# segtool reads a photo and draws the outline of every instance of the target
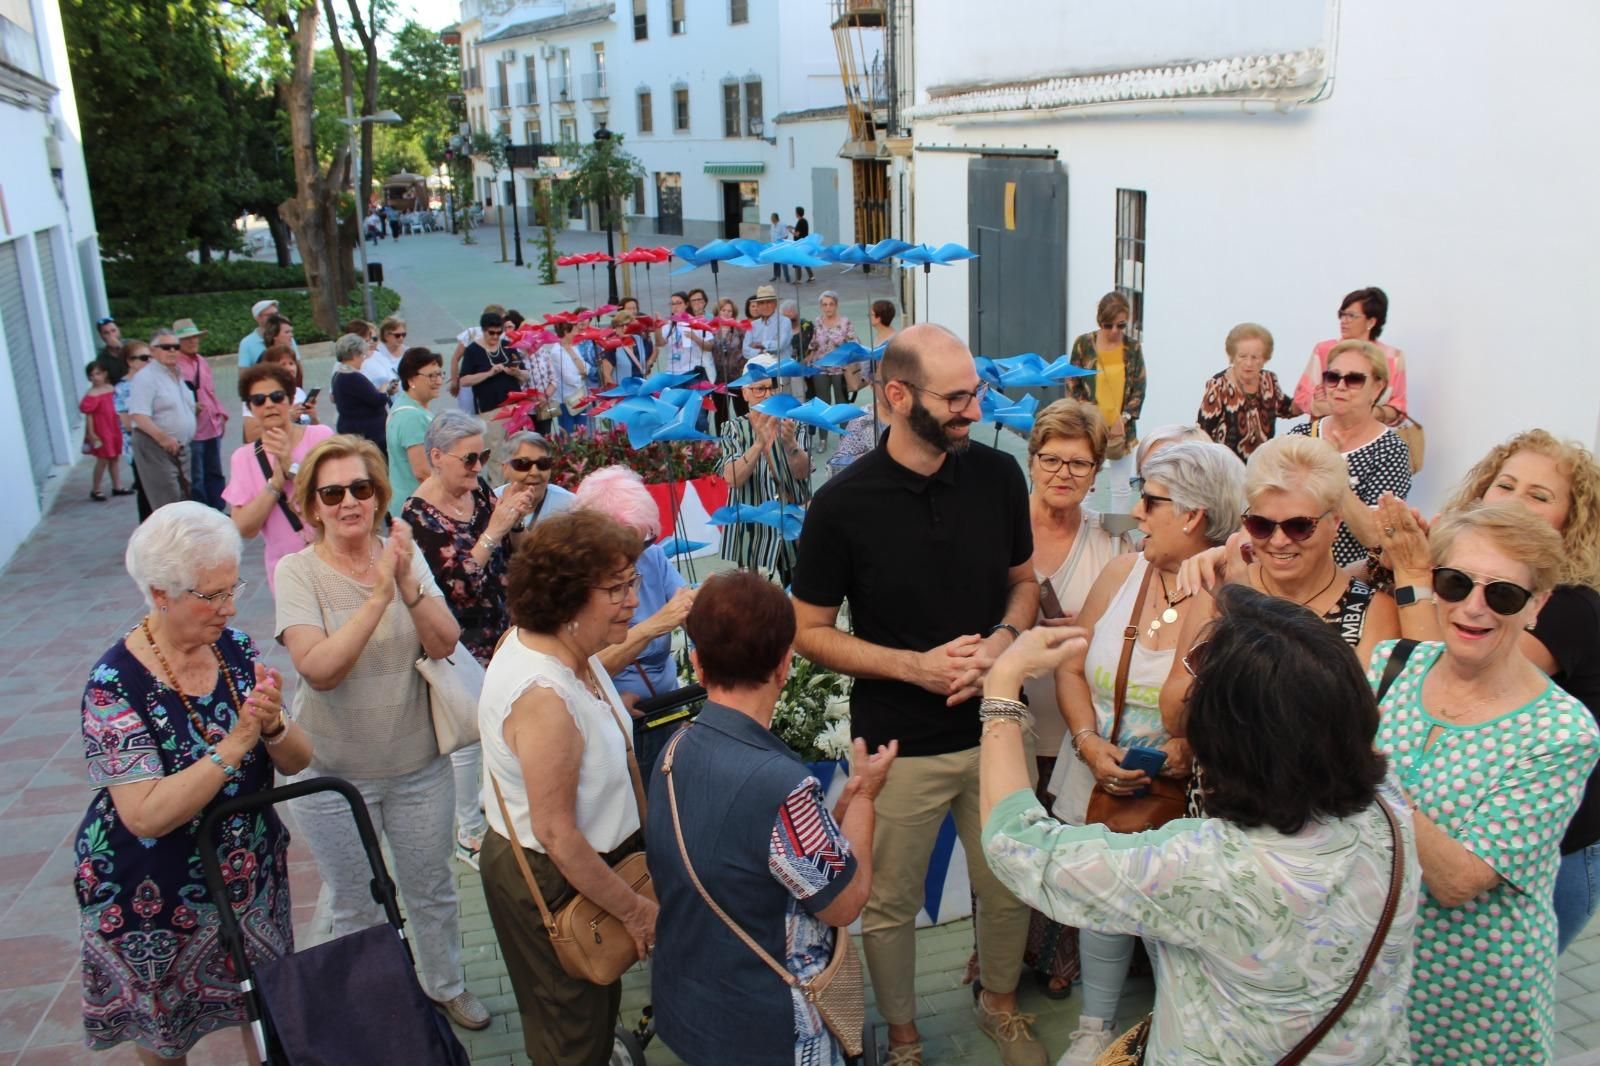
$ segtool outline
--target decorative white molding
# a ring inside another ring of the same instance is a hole
[[[1306,89],[1320,84],[1329,74],[1326,54],[1319,48],[1281,55],[1237,57],[1187,65],[1130,70],[1097,75],[1058,77],[977,87],[938,86],[929,90],[930,100],[907,109],[907,116],[914,120],[944,119],[958,116],[1012,112],[1040,112],[1092,106],[1189,99],[1254,99],[1271,100],[1306,97]]]

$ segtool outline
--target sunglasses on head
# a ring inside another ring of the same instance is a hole
[[[361,478],[344,485],[339,484],[323,486],[316,489],[317,494],[324,505],[332,507],[343,503],[347,489],[355,500],[364,501],[372,498],[375,492],[375,485],[370,478]]]
[[[1369,375],[1362,372],[1350,372],[1343,374],[1329,370],[1322,374],[1323,385],[1330,387],[1336,387],[1342,382],[1347,388],[1356,389],[1363,387],[1369,379]]]
[[[1319,516],[1298,516],[1279,521],[1252,514],[1245,514],[1242,519],[1242,524],[1248,535],[1257,540],[1269,540],[1279,528],[1291,541],[1302,542],[1308,539],[1315,531],[1322,517],[1326,517],[1328,511]]]
[[[553,466],[553,457],[546,456],[541,458],[516,457],[508,460],[508,464],[514,471],[525,473],[536,468],[541,471],[549,471]]]
[[[180,345],[176,343],[160,343],[151,345],[152,348],[169,351],[175,351],[180,350]]]
[[[267,404],[281,404],[287,399],[287,393],[280,389],[265,393],[253,393],[248,398],[249,404],[253,407],[261,407]]]
[[[1480,581],[1462,570],[1448,567],[1437,567],[1432,570],[1434,593],[1439,600],[1449,603],[1458,603],[1468,599],[1475,585],[1483,586],[1485,604],[1495,613],[1502,616],[1511,616],[1520,612],[1534,595],[1532,591],[1508,581],[1500,580]]]
[[[487,464],[491,458],[492,454],[491,450],[487,449],[480,452],[469,452],[463,455],[446,452],[442,453],[461,462],[467,469],[480,468]]]

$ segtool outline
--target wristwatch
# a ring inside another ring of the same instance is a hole
[[[1014,640],[1019,639],[1021,634],[1016,627],[1006,622],[1001,622],[990,629],[985,636],[991,636],[1000,631],[1005,630],[1010,632]]]
[[[1397,606],[1402,607],[1410,606],[1423,601],[1431,602],[1435,600],[1433,590],[1428,586],[1418,585],[1414,586],[1402,586],[1394,588],[1394,598]]]

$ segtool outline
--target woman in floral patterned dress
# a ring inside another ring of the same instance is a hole
[[[812,365],[846,342],[858,340],[850,319],[839,313],[839,298],[836,292],[829,290],[819,295],[820,316],[815,323],[814,332],[804,359],[806,365]],[[806,380],[812,395],[820,397],[828,404],[843,404],[849,401],[844,367],[825,367],[822,374]]]
[[[126,566],[152,610],[99,659],[91,674],[81,708],[89,780],[97,789],[76,836],[76,890],[80,911],[84,1021],[87,1046],[98,1050],[133,1041],[140,1063],[184,1062],[189,1049],[206,1033],[245,1023],[244,1004],[227,955],[217,936],[217,911],[201,872],[196,833],[202,816],[220,801],[272,787],[274,769],[289,775],[306,767],[312,754],[309,737],[282,714],[280,677],[261,664],[251,639],[226,624],[235,612],[241,540],[230,519],[205,505],[185,500],[159,509],[130,538]],[[286,829],[271,809],[230,818],[223,824],[222,869],[251,961],[273,959],[292,950]]]

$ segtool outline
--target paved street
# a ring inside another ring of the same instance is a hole
[[[87,1063],[127,1066],[137,1060],[128,1048],[94,1056],[82,1048],[75,904],[71,885],[72,835],[88,801],[79,730],[78,704],[90,664],[140,618],[144,604],[122,567],[122,551],[135,522],[132,500],[88,501],[89,465],[81,464],[56,482],[54,503],[40,528],[0,575],[0,751],[0,1066]],[[557,287],[538,286],[533,271],[498,264],[497,232],[484,226],[474,247],[442,234],[408,237],[376,248],[390,284],[401,292],[412,340],[449,351],[454,335],[491,300],[517,307],[530,316],[577,301],[570,267]],[[992,1046],[973,1027],[970,991],[958,983],[971,947],[971,924],[961,920],[919,935],[919,980],[929,1065],[997,1062]],[[525,1063],[516,1011],[474,872],[460,868],[463,949],[469,984],[495,1012],[489,1031],[463,1035],[477,1064]],[[1600,1048],[1600,922],[1561,961],[1558,1052],[1569,1063],[1600,1061],[1585,1051]],[[290,674],[287,655],[270,642],[273,610],[263,578],[259,545],[247,545],[242,576],[249,580],[235,624],[256,638],[271,664]],[[828,268],[800,292],[809,306],[824,287],[839,290],[850,319],[864,325],[866,303],[885,294],[888,279]],[[303,945],[318,935],[318,877],[303,847],[291,851],[297,932]],[[1049,1003],[1026,984],[1024,1008],[1040,1015],[1039,1030],[1053,1059],[1076,1021],[1078,998]],[[201,1043],[190,1060],[198,1066],[242,1061],[235,1036],[219,1032]],[[624,1022],[632,1024],[648,997],[647,975],[641,967],[625,979]],[[728,269],[723,288],[741,301],[767,274]],[[1123,1004],[1127,1021],[1150,1005],[1151,984],[1132,980]],[[227,358],[216,362],[219,394],[233,396],[234,368]],[[711,287],[709,269],[672,279],[671,288]],[[326,380],[327,357],[308,350],[308,376],[317,383]],[[603,237],[572,234],[562,240],[567,248],[603,247]],[[664,306],[668,279],[654,270],[655,307]],[[652,1065],[678,1061],[659,1043],[648,1052]],[[593,304],[587,276],[583,277],[584,303]]]

